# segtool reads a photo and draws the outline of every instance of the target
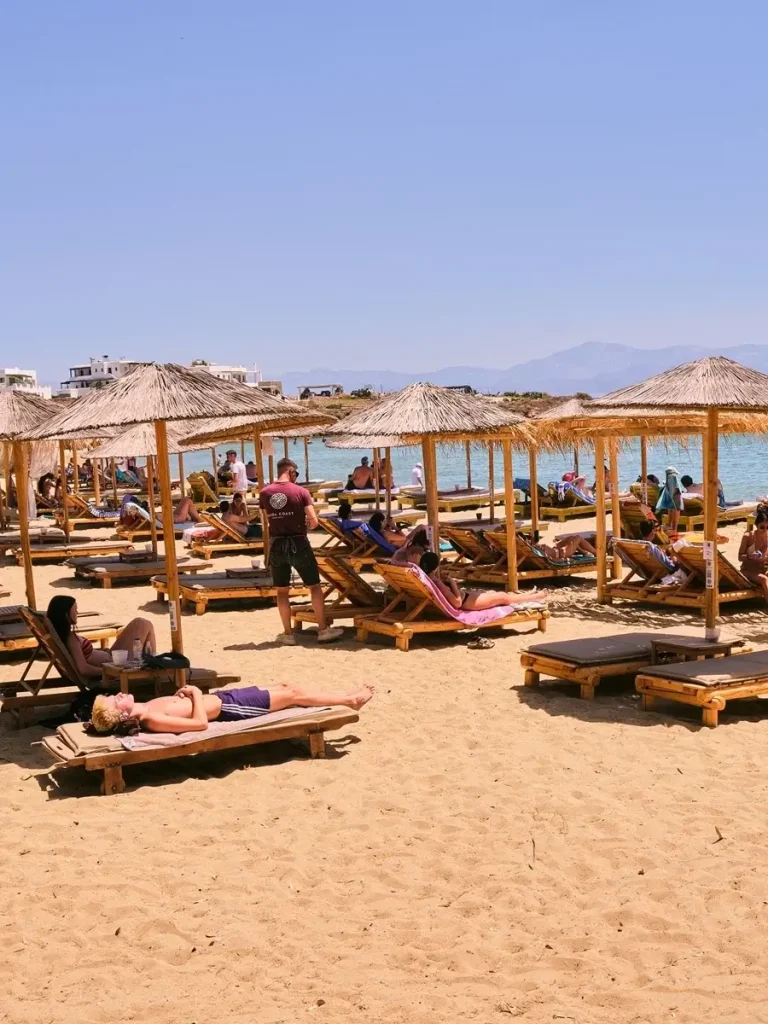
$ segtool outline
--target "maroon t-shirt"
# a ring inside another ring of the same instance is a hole
[[[300,536],[307,536],[305,508],[312,504],[312,497],[308,490],[292,483],[278,481],[263,488],[260,493],[260,508],[266,512],[271,537]]]

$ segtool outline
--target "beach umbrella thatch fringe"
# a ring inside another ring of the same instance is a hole
[[[50,419],[52,411],[54,407],[51,402],[34,395],[26,394],[18,390],[10,388],[0,388],[0,441],[11,441],[33,429],[40,423]]]

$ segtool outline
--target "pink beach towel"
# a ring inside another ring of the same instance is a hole
[[[484,610],[474,611],[464,611],[453,608],[431,579],[417,566],[410,564],[405,567],[430,590],[437,604],[446,616],[467,626],[483,626],[512,614],[515,610],[524,611],[543,609],[547,606],[540,601],[533,601],[521,603],[514,606],[502,606]]]

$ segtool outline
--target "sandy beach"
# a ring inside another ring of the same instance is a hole
[[[761,821],[768,743],[766,702],[737,702],[716,730],[701,729],[697,713],[678,706],[643,713],[630,682],[602,685],[593,704],[577,700],[571,687],[523,691],[519,652],[539,635],[498,634],[492,651],[471,651],[464,636],[417,641],[406,655],[387,642],[360,647],[348,629],[343,642],[319,650],[309,633],[297,648],[277,648],[278,613],[271,607],[184,616],[185,646],[193,664],[239,673],[247,684],[299,680],[320,690],[374,682],[377,694],[355,725],[330,737],[329,758],[311,762],[302,747],[286,744],[125,770],[129,791],[115,798],[100,797],[97,776],[83,772],[46,776],[47,760],[34,744],[46,731],[39,726],[15,732],[0,724],[0,849],[4,880],[0,923],[0,986],[6,993],[0,1018],[14,1024],[114,1024],[131,1020],[160,1024],[271,1024],[310,1021],[434,1024],[438,1021],[635,1024],[767,1021],[761,949],[768,932],[768,858]],[[655,608],[596,605],[594,576],[555,584],[548,637],[560,639],[650,628],[702,634],[701,618]],[[123,622],[140,613],[155,620],[161,649],[167,648],[167,614],[148,585],[102,591],[74,582],[69,568],[35,567],[39,607],[57,593],[76,593],[81,607]],[[723,611],[723,632],[768,645],[765,608],[749,602]],[[6,565],[0,572],[7,603],[24,601],[22,569]],[[18,679],[24,660],[0,662],[0,680]],[[727,527],[731,558],[745,527]],[[549,530],[589,529],[593,520]]]

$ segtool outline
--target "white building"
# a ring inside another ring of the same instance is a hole
[[[278,396],[282,395],[282,385],[280,381],[263,381],[262,372],[255,363],[252,368],[243,366],[212,363],[202,360],[194,360],[190,366],[204,369],[218,378],[242,384],[249,387],[258,388]]]
[[[0,367],[0,387],[8,387],[47,399],[51,399],[51,387],[38,384],[36,370],[27,370],[16,367]]]
[[[57,396],[76,397],[86,390],[96,387],[102,387],[123,376],[138,366],[142,365],[142,361],[138,360],[115,359],[105,355],[101,357],[91,358],[88,363],[76,365],[70,368],[70,374],[69,379],[61,383],[61,389],[56,392]]]

